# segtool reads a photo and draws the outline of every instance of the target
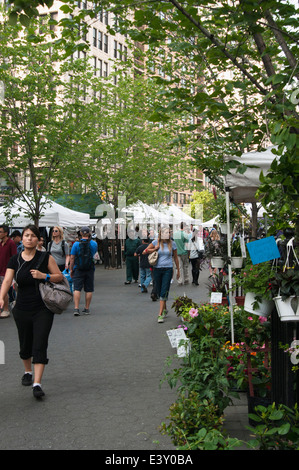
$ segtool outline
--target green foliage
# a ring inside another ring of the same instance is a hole
[[[260,406],[255,407],[255,413],[248,416],[256,423],[256,427],[247,427],[255,435],[255,439],[248,443],[249,447],[260,450],[299,450],[299,415],[298,406],[296,403],[293,409],[281,404],[277,405],[274,403],[268,407]]]

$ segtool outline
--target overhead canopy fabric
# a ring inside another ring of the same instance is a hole
[[[225,178],[225,184],[230,190],[230,195],[236,203],[251,203],[256,202],[255,194],[260,184],[259,176],[262,170],[265,175],[269,170],[272,162],[276,157],[272,152],[273,147],[269,147],[268,149],[262,152],[251,152],[242,154],[242,156],[238,158],[231,158],[228,160],[235,160],[245,165],[251,165],[256,168],[247,168],[244,174],[238,173],[235,169],[231,170],[231,174],[228,174]]]
[[[88,225],[92,224],[89,214],[78,212],[64,207],[57,203],[50,201],[46,201],[46,199],[42,197],[42,203],[44,205],[39,223],[40,226],[49,227],[56,225],[63,227],[72,227]],[[34,221],[26,213],[26,205],[24,201],[17,199],[9,211],[12,218],[12,225],[15,227],[23,227]],[[0,208],[0,223],[6,223],[6,219],[4,209]]]

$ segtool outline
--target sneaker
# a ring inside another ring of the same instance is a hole
[[[157,319],[158,323],[163,323],[164,321],[164,316],[163,315],[159,315],[158,317],[158,321]]]
[[[33,387],[33,396],[38,399],[43,397],[45,394],[42,389],[39,385],[37,385]]]
[[[126,285],[131,284],[131,281],[125,281],[124,284]]]
[[[33,375],[29,373],[25,373],[22,378],[22,385],[27,386],[32,385],[33,381],[32,376]]]
[[[82,311],[83,314],[87,315],[91,314],[90,313],[89,309],[84,308]]]
[[[74,314],[73,312],[74,316],[80,316],[80,314],[79,309],[74,309]]]
[[[0,314],[0,318],[6,318],[10,316],[10,312],[8,311],[2,311]]]

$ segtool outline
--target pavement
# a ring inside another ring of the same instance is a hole
[[[0,450],[66,450],[153,451],[157,452],[174,451],[175,447],[168,436],[162,436],[159,427],[169,414],[169,407],[176,400],[177,392],[163,380],[165,372],[169,371],[165,361],[175,353],[169,342],[166,331],[178,326],[179,320],[170,308],[173,298],[184,293],[195,301],[208,301],[206,283],[209,272],[203,271],[200,275],[200,286],[178,286],[175,280],[172,285],[168,305],[169,312],[165,323],[157,323],[158,303],[151,300],[149,294],[141,294],[138,284],[124,285],[125,269],[107,269],[97,264],[95,274],[95,290],[91,306],[91,314],[74,317],[72,304],[62,315],[56,315],[49,341],[48,355],[50,363],[46,366],[42,385],[46,395],[42,400],[33,399],[31,387],[22,387],[20,379],[24,372],[22,362],[19,357],[17,332],[12,316],[0,320],[0,339],[5,345],[5,363],[0,365],[1,384],[0,389]],[[249,435],[245,428],[248,424],[246,399],[242,397],[225,411],[225,427],[231,436],[246,441]],[[81,296],[81,309],[85,305]]]

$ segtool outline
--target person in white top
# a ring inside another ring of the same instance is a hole
[[[198,230],[194,229],[190,240],[188,246],[188,250],[190,253],[189,257],[192,265],[192,284],[196,285],[197,286],[199,285],[198,281],[200,269],[200,261],[203,257],[204,247],[202,239],[198,236]]]

